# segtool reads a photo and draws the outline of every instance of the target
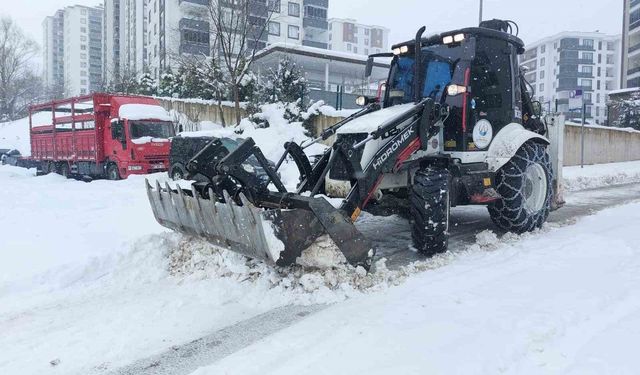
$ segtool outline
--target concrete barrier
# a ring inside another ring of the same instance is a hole
[[[640,132],[629,129],[612,128],[600,126],[585,126],[585,165],[640,160]],[[222,111],[211,101],[165,98],[157,98],[166,110],[173,110],[185,114],[192,122],[209,121],[221,124],[222,115],[228,125],[235,124],[235,112],[232,103],[227,102],[223,103]],[[581,126],[568,124],[565,128],[564,157],[564,165],[569,166],[580,165],[581,151]],[[323,130],[341,121],[343,117],[321,115],[314,118],[313,126],[316,136]],[[329,145],[334,141],[333,137],[323,143]],[[241,109],[242,117],[246,115],[245,110]]]
[[[235,110],[232,103],[226,102],[220,107],[213,101],[190,99],[156,98],[167,111],[174,110],[187,116],[192,122],[208,121],[220,124],[224,123],[222,119],[224,115],[224,122],[228,125],[235,125],[236,121]],[[241,117],[246,117],[246,111],[241,107]]]
[[[585,126],[585,149],[584,156],[586,165],[628,161],[640,160],[640,132],[629,129],[612,128],[597,126]],[[581,126],[569,124],[565,126],[564,159],[564,165],[569,166],[580,165],[581,153]]]

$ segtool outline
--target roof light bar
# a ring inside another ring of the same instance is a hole
[[[450,44],[454,42],[454,40],[453,36],[445,36],[443,39],[443,43],[446,44]]]
[[[463,34],[456,34],[453,38],[455,42],[461,42],[465,40],[465,35]]]

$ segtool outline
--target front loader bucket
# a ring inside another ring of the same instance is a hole
[[[244,195],[240,195],[242,205],[237,204],[224,191],[224,203],[202,198],[197,191],[186,191],[178,187],[174,191],[168,185],[163,189],[158,182],[154,189],[147,181],[146,185],[148,197],[157,221],[162,225],[173,230],[189,235],[202,238],[219,247],[280,266],[287,266],[295,263],[298,257],[322,235],[329,234],[351,264],[368,265],[373,254],[367,244],[358,242],[358,246],[348,246],[354,236],[350,233],[338,234],[336,239],[332,234],[333,230],[327,231],[322,221],[312,210],[298,209],[272,209],[268,210],[257,207],[247,200]],[[214,193],[210,191],[210,196],[215,197]],[[335,221],[335,217],[328,219]]]

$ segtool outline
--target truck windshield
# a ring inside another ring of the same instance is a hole
[[[144,137],[148,137],[166,139],[175,136],[175,132],[172,122],[149,121],[130,121],[130,129],[131,139],[138,139]]]
[[[422,97],[432,97],[436,102],[440,100],[445,89],[454,79],[456,69],[458,63],[462,58],[465,48],[460,45],[456,46],[437,45],[423,48],[422,52],[423,58],[423,73]],[[389,100],[391,105],[413,102],[414,98],[414,71],[415,57],[411,55],[407,55],[396,58],[391,68],[389,94]]]

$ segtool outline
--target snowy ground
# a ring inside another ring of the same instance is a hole
[[[495,256],[484,248],[473,250],[461,258],[459,253],[448,254],[414,266],[388,272],[381,263],[376,274],[365,276],[344,268],[320,272],[304,272],[300,269],[276,270],[236,255],[218,251],[205,244],[170,233],[156,223],[148,204],[141,176],[118,182],[96,181],[88,184],[55,176],[34,177],[34,171],[5,166],[0,166],[0,183],[4,191],[16,193],[0,195],[0,248],[3,254],[0,267],[0,374],[40,374],[58,371],[67,374],[92,374],[115,369],[138,359],[153,355],[282,306],[333,303],[353,299],[345,305],[351,307],[390,296],[403,296],[389,302],[398,312],[405,311],[408,321],[416,321],[415,306],[400,309],[399,304],[407,290],[421,284],[412,275],[426,270],[453,267],[449,274],[466,272],[464,266],[483,265]],[[504,250],[500,262],[507,262],[521,250],[532,257],[529,245],[517,244]],[[495,240],[491,233],[483,232],[478,243],[492,247]],[[443,297],[428,286],[430,299],[421,302],[427,306]],[[595,247],[598,232],[591,225],[587,232]],[[471,298],[468,305],[471,310],[488,307]],[[631,225],[635,217],[627,215],[638,207],[624,210],[625,222]],[[397,223],[388,218],[381,221],[382,229]],[[569,249],[550,247],[547,252],[565,253]],[[432,280],[443,270],[419,276]],[[466,276],[455,282],[457,288],[466,285]],[[567,238],[578,238],[580,232],[572,229]],[[389,287],[403,283],[409,277],[409,283],[399,289]],[[457,321],[451,325],[469,325],[471,320]],[[624,242],[624,237],[616,232],[610,236]],[[349,325],[355,324],[341,317],[336,320]],[[539,240],[550,244],[545,233]],[[436,329],[436,325],[426,325],[423,329]],[[507,283],[506,276],[494,283]],[[471,289],[463,295],[480,293]],[[615,229],[616,220],[606,226]],[[518,310],[504,310],[505,316]],[[394,348],[390,355],[401,353]],[[541,255],[535,262],[543,263]],[[602,218],[618,216],[614,213]]]
[[[389,374],[636,374],[640,364],[637,347],[640,330],[640,252],[637,222],[640,218],[640,203],[604,211],[577,224],[519,240],[485,241],[450,264],[412,277],[402,285],[376,294],[360,296],[332,307],[194,373],[194,375],[233,374]]]

